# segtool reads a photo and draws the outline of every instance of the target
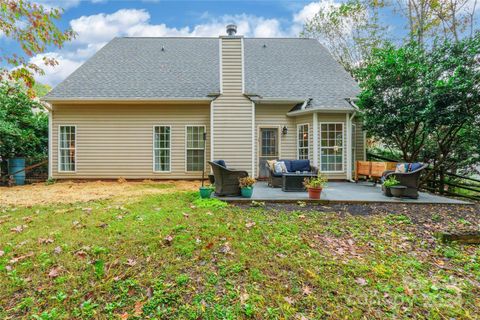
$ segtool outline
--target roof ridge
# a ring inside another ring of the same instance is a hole
[[[221,37],[207,37],[185,36],[137,36],[139,37],[133,36],[123,36],[119,37],[115,37],[118,39],[218,39]],[[317,40],[313,38],[295,37],[244,37],[244,39],[254,40],[256,39],[260,40],[271,39],[273,40],[277,39],[282,40]]]

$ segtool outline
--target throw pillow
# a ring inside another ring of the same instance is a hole
[[[275,163],[278,161],[276,160],[268,160],[266,161],[271,171],[275,171]]]
[[[282,161],[277,161],[274,166],[275,166],[275,173],[286,173],[287,171],[285,163]]]
[[[281,164],[280,162],[276,162],[274,165],[274,172],[277,173],[283,173]]]
[[[396,165],[396,167],[395,172],[398,173],[403,173],[407,172],[408,168],[408,164],[402,163],[400,163]]]
[[[422,167],[422,164],[420,163],[410,163],[409,166],[409,172],[415,171]]]

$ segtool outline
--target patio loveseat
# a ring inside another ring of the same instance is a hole
[[[399,172],[398,168],[394,171],[395,170],[389,170],[384,172],[382,178],[382,182],[392,176],[401,183],[398,185],[406,187],[402,196],[416,199],[419,197],[418,190],[420,181],[420,177],[423,170],[429,166],[427,164],[417,163],[403,163],[396,166],[404,166],[404,172]],[[382,185],[382,189],[385,193],[385,186]]]
[[[268,174],[268,185],[275,188],[282,187],[282,180],[283,172],[275,172],[274,163],[278,161],[279,162],[284,162],[288,173],[303,172],[301,173],[307,172],[317,174],[319,169],[311,165],[309,160],[298,160],[280,159],[282,160],[271,161],[267,161],[266,165]]]
[[[248,177],[248,173],[246,171],[242,171],[228,168],[224,160],[217,160],[212,162],[208,162],[212,168],[213,173],[214,177],[215,189],[215,195],[220,196],[240,196],[241,192],[239,184],[239,179],[244,177]]]

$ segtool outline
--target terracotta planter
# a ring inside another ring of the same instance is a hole
[[[320,199],[321,191],[322,193],[322,188],[308,188],[308,192],[310,200],[311,199]]]

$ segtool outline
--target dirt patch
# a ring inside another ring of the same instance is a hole
[[[59,182],[53,185],[35,184],[8,188],[4,187],[0,188],[0,205],[27,206],[50,204],[63,204],[113,198],[137,197],[149,194],[162,194],[180,191],[191,191],[198,190],[199,181],[156,181],[146,180],[142,182],[108,182],[104,181],[88,182],[75,182],[71,181]]]

